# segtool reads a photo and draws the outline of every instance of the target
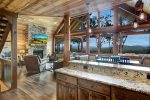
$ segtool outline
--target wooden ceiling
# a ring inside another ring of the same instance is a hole
[[[111,8],[116,5],[129,1],[131,0],[0,0],[0,8],[2,8],[9,11],[18,13],[24,15],[28,15],[45,16],[63,16],[65,12],[66,13],[70,13],[71,16],[76,16],[87,13],[88,12],[88,8],[86,4],[86,3],[90,3],[89,9],[90,11],[101,10]]]

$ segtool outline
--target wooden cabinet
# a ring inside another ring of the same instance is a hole
[[[78,78],[71,76],[59,73],[57,73],[57,100],[150,100],[150,95],[142,94],[138,92],[128,90],[121,88],[115,87],[100,83],[101,82],[96,82],[84,79]]]
[[[83,79],[78,79],[78,87],[79,85],[78,90],[78,100],[110,100],[110,96],[109,98],[110,94],[110,86],[103,84],[87,80]]]
[[[78,100],[90,100],[90,90],[83,88],[79,87],[78,90]]]
[[[57,81],[57,100],[77,100],[77,86],[73,85],[72,84],[60,81]]]
[[[57,100],[77,100],[77,78],[70,76],[58,73],[57,76]]]
[[[81,87],[79,87],[78,90],[78,100],[110,100],[110,97],[99,93],[94,91],[89,90]]]
[[[112,100],[150,100],[150,96],[149,95],[145,95],[140,93],[128,90],[120,88],[112,87],[111,90],[112,90],[111,95]]]
[[[110,96],[110,86],[103,84],[91,81],[83,79],[78,79],[78,85],[81,87],[83,87],[93,91],[95,91],[102,94]]]

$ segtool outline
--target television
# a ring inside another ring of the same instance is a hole
[[[38,33],[34,34],[32,36],[31,44],[34,45],[40,45],[47,44],[48,38],[48,36],[44,34]]]

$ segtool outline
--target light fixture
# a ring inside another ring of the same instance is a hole
[[[89,33],[93,32],[92,31],[91,27],[90,29],[89,27]]]
[[[144,2],[143,4],[142,0],[138,0],[135,5],[136,12],[137,11],[142,11],[143,10]]]
[[[54,22],[54,25],[58,24],[56,23],[58,22]]]
[[[134,28],[137,28],[138,26],[137,20],[135,18],[133,25]]]
[[[139,17],[140,17],[141,20],[144,20],[145,16],[144,11],[143,13],[143,9],[142,12],[141,12]]]

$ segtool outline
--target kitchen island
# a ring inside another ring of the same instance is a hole
[[[113,68],[109,65],[104,67],[104,64],[98,64],[94,62],[88,62],[86,63],[82,61],[71,61],[70,63],[70,67],[63,68],[56,70],[57,74],[57,100],[150,100],[150,80],[146,78],[144,78],[148,73],[149,68],[144,68],[146,67],[133,69],[134,68],[127,69],[128,65],[117,67],[120,65],[117,65],[113,64]],[[136,78],[134,74],[136,74],[137,77]],[[126,70],[129,72],[127,73],[126,74]],[[125,72],[125,76],[124,74],[121,74]],[[138,76],[137,74],[141,73]],[[101,70],[104,69],[106,70]]]

